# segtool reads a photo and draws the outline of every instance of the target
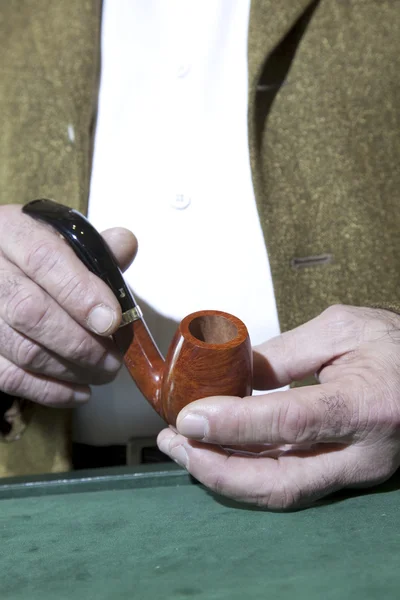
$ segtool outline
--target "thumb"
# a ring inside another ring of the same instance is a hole
[[[108,229],[102,232],[102,236],[111,250],[123,272],[131,265],[136,255],[138,247],[138,243],[136,238],[132,232],[124,228],[117,227]]]
[[[253,348],[254,367],[253,386],[255,390],[266,390],[282,387],[296,381],[300,381],[320,371],[322,367],[336,358],[354,349],[359,338],[356,331],[361,325],[356,308],[344,306],[332,306],[310,321],[294,329]]]

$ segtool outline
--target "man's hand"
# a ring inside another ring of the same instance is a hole
[[[400,466],[400,316],[384,310],[336,306],[328,309],[317,318],[260,346],[255,349],[255,387],[266,390],[284,386],[316,373],[320,384],[248,398],[215,397],[199,400],[184,408],[178,416],[176,433],[170,429],[161,431],[158,441],[160,449],[187,468],[194,477],[216,492],[235,499],[277,510],[303,507],[340,488],[370,486],[386,480]],[[255,444],[295,444],[293,449],[276,458],[248,456],[225,451],[223,447],[250,446]]]
[[[90,392],[89,384],[104,383],[113,379],[120,366],[120,359],[109,337],[118,327],[121,316],[119,304],[107,285],[87,270],[64,240],[50,228],[23,214],[19,206],[11,205],[0,208],[0,391],[53,406],[72,406],[89,398]],[[127,267],[134,257],[137,246],[135,237],[125,229],[111,229],[103,235],[122,267]]]

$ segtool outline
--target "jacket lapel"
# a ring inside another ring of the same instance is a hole
[[[266,59],[274,49],[290,30],[296,22],[301,16],[311,5],[315,4],[315,0],[284,0],[278,3],[276,0],[252,0],[251,5],[249,25],[248,50],[249,85],[250,100],[253,100],[261,70]]]

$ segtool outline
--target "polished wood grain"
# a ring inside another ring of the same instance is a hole
[[[115,334],[115,340],[123,354],[125,363],[132,377],[143,394],[153,407],[168,424],[175,425],[177,416],[182,408],[191,402],[200,398],[217,395],[229,395],[243,397],[252,394],[252,350],[247,328],[238,318],[220,311],[201,311],[187,316],[181,323],[171,343],[165,363],[145,323],[141,319],[121,329]]]
[[[165,362],[155,343],[153,338],[146,324],[141,318],[132,323],[121,328],[114,334],[114,339],[123,356],[124,362],[130,374],[141,392],[148,401],[160,416],[165,419],[161,399],[161,385],[164,372]]]

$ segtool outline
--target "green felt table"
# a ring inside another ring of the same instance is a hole
[[[271,513],[232,503],[214,495],[191,480],[185,472],[172,465],[167,467],[116,470],[74,474],[62,479],[53,476],[28,480],[4,480],[0,486],[0,545],[1,561],[0,600],[128,599],[275,600],[334,600],[400,599],[400,483],[398,475],[383,487],[357,494],[341,494],[310,509],[288,513]]]

